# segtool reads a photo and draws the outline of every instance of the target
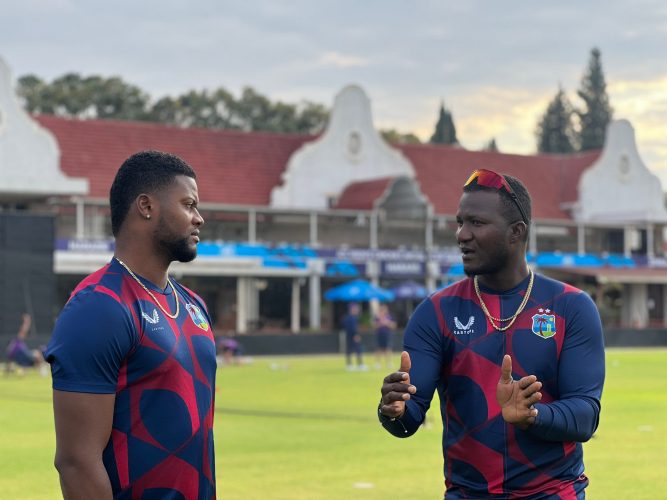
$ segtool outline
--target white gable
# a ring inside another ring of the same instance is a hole
[[[370,101],[362,89],[357,86],[351,85],[346,87],[336,96],[329,123],[326,130],[320,138],[303,146],[292,155],[282,176],[282,184],[273,189],[271,195],[271,205],[277,207],[310,208],[328,208],[330,200],[336,198],[346,186],[352,182],[399,176],[415,177],[413,166],[401,153],[388,145],[374,128],[372,119]]]
[[[26,113],[18,101],[13,89],[10,72],[4,62],[0,58],[0,199],[19,199],[50,196],[88,193],[88,180],[68,178],[59,169],[60,152],[56,140],[50,132],[41,126]]]
[[[583,174],[579,183],[579,208],[574,218],[583,221],[636,222],[667,222],[667,211],[665,210],[663,188],[659,179],[655,174],[651,173],[640,158],[635,141],[634,129],[627,120],[619,120],[611,123],[608,128],[604,148],[599,158]]]

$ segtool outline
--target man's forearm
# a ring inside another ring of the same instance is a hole
[[[535,421],[526,431],[533,436],[549,441],[578,442],[584,442],[589,440],[597,428],[600,409],[599,403],[594,399],[586,397],[575,397],[548,403],[539,403],[535,405],[539,412]]]

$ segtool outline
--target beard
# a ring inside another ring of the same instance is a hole
[[[158,244],[170,261],[187,262],[194,260],[197,255],[197,247],[189,242],[190,236],[182,238],[173,236],[162,220],[160,223],[156,229],[156,239]]]
[[[188,242],[189,238],[181,238],[183,239],[174,240],[170,242],[165,242],[164,248],[168,251],[172,261],[187,262],[194,260],[197,255],[197,249],[195,245],[194,249]]]
[[[464,264],[464,272],[467,277],[471,278],[478,275],[494,274],[502,270],[506,267],[508,260],[509,252],[507,248],[501,245],[498,245],[493,252],[489,253],[485,261],[472,268],[466,268]]]

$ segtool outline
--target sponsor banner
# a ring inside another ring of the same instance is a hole
[[[434,261],[446,266],[451,266],[456,265],[461,263],[461,250],[457,247],[452,247],[454,248],[431,252],[429,255],[429,260]]]
[[[318,256],[325,258],[344,260],[355,262],[364,262],[372,260],[378,261],[380,260],[403,261],[424,261],[426,257],[425,252],[421,251],[386,249],[355,248],[353,249],[317,249]]]
[[[422,261],[392,261],[382,261],[381,264],[380,271],[381,275],[386,277],[393,276],[397,277],[414,276],[424,276],[425,272],[425,263]]]
[[[667,268],[667,258],[663,257],[645,257],[645,262],[638,262],[638,265],[646,266],[650,267],[659,268]],[[639,261],[639,259],[635,258],[636,261]]]
[[[99,240],[87,239],[74,239],[58,238],[55,242],[55,250],[78,252],[113,252],[115,248],[115,244],[113,240],[105,240],[97,239]]]
[[[349,249],[341,248],[323,248],[314,250],[318,257],[328,260],[347,260],[353,262],[382,261],[391,261],[395,262],[402,261],[416,262],[434,261],[441,262],[449,265],[460,261],[460,251],[454,247],[454,248],[429,252],[418,250],[382,249],[358,248]]]

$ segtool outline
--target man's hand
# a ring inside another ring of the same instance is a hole
[[[512,361],[510,355],[505,355],[502,362],[501,372],[501,376],[497,386],[496,395],[496,399],[501,408],[503,419],[508,423],[513,424],[524,430],[535,421],[538,411],[532,405],[540,401],[543,395],[538,391],[542,388],[542,383],[538,381],[536,375],[531,375],[524,377],[517,381],[513,380],[512,375]]]
[[[381,391],[382,396],[380,410],[382,414],[391,418],[398,418],[402,416],[405,411],[405,403],[417,390],[415,386],[410,384],[410,380],[409,371],[411,367],[411,361],[408,352],[403,351],[401,355],[401,359],[399,371],[390,374],[384,379]]]

